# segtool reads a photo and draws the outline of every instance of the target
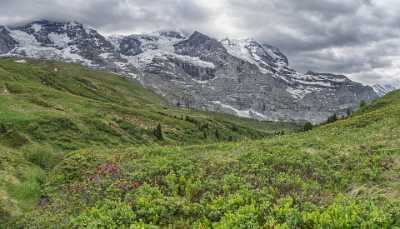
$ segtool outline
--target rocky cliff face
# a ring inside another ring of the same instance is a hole
[[[231,39],[217,40],[199,32],[195,32],[189,36],[173,31],[166,31],[152,34],[123,36],[104,37],[93,29],[77,23],[65,23],[45,21],[38,21],[27,25],[9,28],[0,26],[0,53],[6,56],[18,55],[36,58],[54,59],[85,64],[90,67],[106,69],[135,79],[166,98],[172,105],[228,113],[235,115],[263,120],[308,121],[316,123],[325,121],[331,114],[344,115],[347,109],[356,107],[363,100],[367,101],[378,97],[373,89],[350,80],[346,77],[330,74],[310,72],[303,74],[291,69],[287,57],[276,48],[251,39],[237,40]]]
[[[11,51],[16,47],[17,43],[10,35],[10,32],[4,26],[0,26],[0,55],[9,53]]]
[[[393,81],[389,83],[381,84],[376,84],[372,86],[372,87],[376,93],[377,94],[380,96],[383,96],[395,90],[396,90],[400,89],[400,81],[396,80]]]

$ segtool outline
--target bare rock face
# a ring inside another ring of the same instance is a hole
[[[105,69],[135,79],[162,96],[173,105],[182,106],[203,110],[222,112],[240,116],[262,120],[283,121],[309,121],[315,123],[324,122],[331,114],[345,115],[347,109],[357,107],[360,102],[375,99],[377,95],[372,88],[352,81],[344,76],[322,73],[309,72],[304,75],[290,68],[288,58],[276,48],[269,45],[260,43],[252,39],[237,40],[231,39],[218,40],[196,31],[189,36],[175,31],[165,31],[157,33],[122,36],[104,37],[93,29],[75,22],[63,22],[37,21],[26,25],[12,28],[0,27],[0,54],[28,56],[34,58],[55,59],[80,63],[93,68]]]
[[[119,42],[118,48],[119,52],[123,55],[130,56],[134,56],[143,52],[143,51],[141,48],[142,43],[134,36],[126,36],[128,37],[123,37]]]
[[[156,90],[174,104],[199,109],[215,111],[263,120],[308,121],[315,123],[324,122],[331,114],[345,115],[347,109],[357,107],[362,100],[368,101],[377,97],[372,89],[350,80],[344,76],[330,74],[309,72],[305,74],[299,73],[289,67],[287,58],[277,49],[267,45],[263,45],[253,40],[226,40],[218,41],[203,34],[196,32],[187,39],[174,44],[175,56],[188,56],[204,63],[200,64],[191,58],[188,63],[183,63],[182,58],[154,58],[149,66],[158,66],[156,72],[145,68],[140,78],[143,84]],[[197,76],[199,71],[203,72],[201,79]]]
[[[221,43],[215,39],[209,37],[196,31],[188,39],[180,42],[174,45],[175,53],[182,55],[185,55],[195,57],[202,57],[202,59],[214,59],[218,56],[222,55],[227,54],[227,51]]]
[[[374,90],[379,96],[383,96],[395,90],[396,90],[400,89],[400,81],[398,80],[394,80],[388,83],[382,84],[376,84],[372,86]]]
[[[2,26],[0,26],[0,55],[8,53],[16,47],[17,43],[10,35],[10,33],[6,27]]]

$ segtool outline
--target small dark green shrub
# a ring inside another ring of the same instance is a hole
[[[36,165],[37,165],[43,169],[47,170],[54,167],[57,163],[61,157],[59,153],[55,152],[55,151],[52,147],[44,145],[43,146],[35,145],[30,145],[24,148],[24,155],[27,160]]]
[[[313,129],[313,127],[312,123],[308,122],[304,124],[303,131],[306,131],[304,132],[309,131]]]
[[[326,122],[327,124],[330,123],[336,122],[338,119],[337,115],[335,114],[334,114],[329,117],[328,118]]]
[[[163,140],[164,139],[163,134],[163,133],[162,129],[161,124],[158,124],[156,128],[155,128],[153,132],[155,137],[159,140]]]

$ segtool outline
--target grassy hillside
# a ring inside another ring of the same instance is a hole
[[[159,97],[135,83],[105,72],[88,70],[77,65],[72,65],[53,62],[29,61],[29,63],[17,63],[12,59],[2,59],[0,63],[0,133],[4,132],[0,137],[0,143],[13,148],[20,147],[30,143],[49,144],[53,147],[60,150],[73,150],[90,146],[114,146],[130,144],[134,145],[153,144],[200,144],[214,142],[222,140],[236,140],[244,138],[258,138],[272,135],[281,130],[290,130],[294,125],[281,123],[261,122],[216,114],[193,111],[162,106],[162,102]],[[162,125],[163,141],[154,136],[154,130],[159,123]]]
[[[167,106],[162,99],[136,83],[106,72],[89,70],[81,66],[56,62],[29,60],[25,63],[11,59],[0,59],[0,224],[21,215],[35,207],[40,199],[43,185],[46,181],[48,172],[63,159],[65,153],[86,148],[108,148],[141,146],[182,145],[201,144],[271,137],[282,131],[290,132],[299,127],[297,125],[285,123],[262,122],[225,115],[181,109]],[[156,131],[159,124],[162,131]]]
[[[15,224],[31,228],[72,228],[279,228],[400,228],[400,92],[396,91],[360,110],[347,119],[324,125],[306,133],[297,133],[261,140],[191,146],[147,146],[109,149],[95,148],[78,150],[70,153],[49,173],[38,209],[19,219]]]

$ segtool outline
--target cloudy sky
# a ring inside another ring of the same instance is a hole
[[[400,0],[395,0],[0,0],[0,23],[9,25],[39,19],[74,20],[93,26],[105,34],[150,32],[156,30],[175,29],[189,31],[197,30],[218,38],[232,37],[237,38],[243,38],[250,37],[279,48],[289,57],[292,66],[296,69],[303,72],[309,70],[345,74],[356,80],[370,84],[378,82],[389,82],[400,79]]]

